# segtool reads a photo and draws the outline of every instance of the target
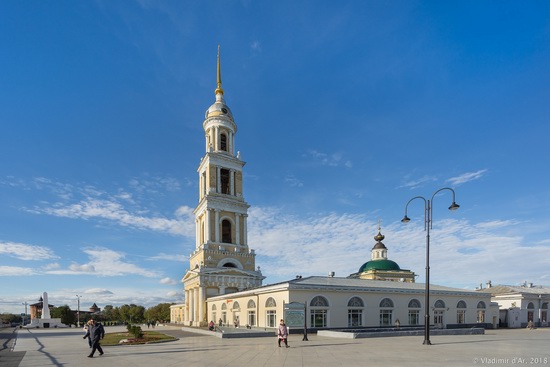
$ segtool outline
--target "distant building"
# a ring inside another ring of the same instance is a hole
[[[29,307],[30,318],[31,320],[36,319],[40,319],[42,316],[44,304],[44,301],[42,296],[40,296],[38,302],[33,304],[30,304]],[[55,307],[54,305],[48,303],[48,308],[51,309]]]
[[[529,321],[532,321],[535,326],[539,327],[544,326],[548,326],[548,307],[550,300],[550,286],[536,286],[527,282],[520,286],[500,285],[493,286],[491,281],[487,281],[486,288],[479,286],[478,291],[486,293],[490,292],[492,301],[497,303],[500,309],[499,316],[499,322],[501,327],[507,327],[514,328],[527,327]]]
[[[97,313],[101,311],[101,310],[96,304],[95,302],[89,309],[89,312],[92,313]]]

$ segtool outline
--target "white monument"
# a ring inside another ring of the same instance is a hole
[[[44,291],[42,299],[42,314],[40,318],[35,318],[31,320],[31,323],[24,326],[26,328],[50,328],[67,327],[67,325],[63,324],[60,318],[51,318],[50,313],[48,299],[48,293]]]
[[[43,305],[41,319],[50,319],[50,313],[48,300],[48,296],[47,292],[44,292],[43,295]]]

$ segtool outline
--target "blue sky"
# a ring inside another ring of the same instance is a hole
[[[0,312],[23,312],[22,302],[34,302],[46,290],[51,304],[76,307],[78,293],[83,308],[130,303],[151,306],[161,302],[182,302],[182,279],[194,244],[194,208],[198,201],[197,164],[206,151],[202,126],[205,111],[214,101],[217,44],[221,44],[223,88],[238,127],[236,145],[246,163],[244,170],[244,196],[249,204],[249,243],[266,278],[266,284],[294,278],[296,274],[348,276],[368,260],[380,220],[390,259],[418,274],[417,282],[424,282],[424,251],[423,210],[420,200],[409,205],[410,224],[401,224],[406,202],[417,194],[429,198],[439,187],[455,188],[460,211],[447,212],[452,197],[446,192],[435,198],[431,251],[431,282],[470,290],[490,279],[495,284],[550,284],[550,176],[548,167],[550,126],[550,4],[546,1],[276,1],[140,1],[1,1],[0,6],[0,270]]]

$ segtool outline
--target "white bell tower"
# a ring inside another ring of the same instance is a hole
[[[195,210],[196,237],[195,250],[190,256],[190,267],[183,279],[185,295],[185,306],[184,323],[193,326],[204,326],[210,321],[206,319],[206,297],[230,293],[261,286],[263,278],[260,269],[255,267],[255,251],[248,248],[247,233],[248,205],[243,198],[243,169],[245,162],[240,159],[240,153],[235,150],[235,136],[237,128],[230,109],[225,103],[221,77],[220,50],[218,45],[216,101],[206,111],[203,127],[205,132],[205,154],[198,167],[199,181],[199,202]],[[233,322],[233,320],[224,320],[224,322]]]

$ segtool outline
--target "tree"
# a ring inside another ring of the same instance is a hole
[[[156,321],[166,322],[171,319],[170,318],[170,309],[171,303],[162,303],[155,306],[148,308],[145,314],[145,316],[147,320]]]
[[[68,305],[65,305],[61,306],[52,308],[51,312],[50,313],[52,318],[60,318],[62,323],[66,325],[70,325],[75,323],[76,322],[76,318],[74,313],[73,313]]]
[[[130,322],[132,321],[130,315],[130,306],[126,304],[121,306],[118,309],[119,317],[122,322]]]
[[[1,314],[0,315],[0,323],[7,324],[15,323],[19,323],[22,321],[22,317],[19,315],[17,315],[9,313],[3,313]]]
[[[145,321],[145,315],[144,317],[145,312],[145,308],[142,306],[140,306],[132,304],[131,306],[130,304],[130,314],[132,322],[139,323]]]
[[[103,309],[103,315],[105,319],[105,320],[110,321],[116,320],[116,317],[114,317],[114,307],[111,305],[106,305]]]

